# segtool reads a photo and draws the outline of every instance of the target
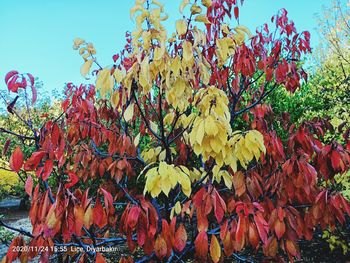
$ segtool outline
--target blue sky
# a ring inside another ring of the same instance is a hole
[[[129,10],[134,4],[134,0],[102,0],[98,1],[80,0],[0,0],[0,89],[5,89],[4,77],[7,72],[14,69],[23,72],[29,72],[38,77],[44,82],[45,90],[49,91],[62,88],[65,82],[88,83],[80,75],[79,70],[82,63],[82,58],[72,48],[73,39],[78,36],[94,43],[97,53],[98,62],[103,65],[110,65],[112,55],[123,48],[125,31],[134,29],[134,25],[129,16]],[[287,9],[290,17],[295,21],[296,26],[299,31],[306,30],[311,31],[312,43],[313,48],[318,42],[317,32],[315,32],[316,22],[315,14],[320,13],[323,6],[329,6],[332,0],[246,0],[241,10],[241,24],[246,25],[252,30],[266,22],[282,7]],[[165,5],[166,10],[170,17],[166,25],[167,29],[173,30],[173,21],[179,18],[178,7],[180,0],[161,0]]]

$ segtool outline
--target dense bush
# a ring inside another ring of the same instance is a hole
[[[85,262],[89,260],[105,262],[105,256],[99,249],[126,243],[132,258],[120,258],[121,262],[158,260],[177,261],[194,258],[216,262],[225,257],[239,257],[244,250],[262,251],[266,258],[281,261],[286,255],[292,261],[300,256],[298,241],[302,239],[311,240],[316,228],[333,230],[345,221],[350,212],[349,202],[338,192],[329,190],[335,175],[345,173],[350,167],[350,143],[346,135],[343,142],[322,140],[328,131],[334,132],[330,124],[323,119],[294,123],[285,113],[280,117],[263,101],[276,91],[296,92],[307,75],[300,63],[302,56],[310,52],[308,32],[298,33],[283,9],[272,19],[274,26],[264,25],[253,36],[245,26],[231,24],[239,18],[240,5],[234,0],[223,0],[195,2],[183,1],[179,11],[191,13],[187,18],[176,21],[176,33],[169,39],[161,22],[166,19],[162,3],[137,0],[130,13],[138,25],[132,33],[126,33],[126,48],[113,56],[114,65],[103,67],[98,63],[93,45],[82,39],[75,39],[74,46],[85,61],[80,69],[83,76],[96,75],[96,85],[67,85],[61,115],[44,123],[40,130],[36,130],[27,119],[23,119],[33,132],[33,138],[25,138],[34,143],[35,151],[26,159],[18,146],[10,157],[11,168],[17,172],[21,170],[34,172],[36,176],[27,176],[25,190],[31,198],[30,218],[33,228],[33,233],[17,230],[31,238],[30,246],[46,249],[19,253],[13,252],[13,247],[23,245],[24,240],[21,235],[14,239],[4,261],[32,258],[40,254],[41,262],[48,262],[51,254],[58,253],[61,261]],[[5,76],[8,89],[13,93],[31,88],[35,97],[33,76],[12,71]],[[285,131],[282,140],[275,129],[276,117]],[[16,108],[12,105],[9,111],[16,112]]]

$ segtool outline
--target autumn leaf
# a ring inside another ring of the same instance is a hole
[[[214,263],[215,263],[219,262],[221,255],[221,248],[219,243],[215,235],[213,235],[211,236],[210,253],[211,257]]]
[[[86,76],[89,72],[91,68],[92,64],[95,61],[92,59],[85,61],[83,65],[81,67],[80,72],[83,77],[86,78]]]
[[[187,22],[185,20],[181,19],[182,20],[177,20],[176,23],[176,30],[179,35],[184,35],[186,33],[187,29]]]
[[[155,253],[158,259],[164,259],[167,254],[167,246],[166,242],[162,236],[158,236],[155,242],[155,246],[154,247]]]
[[[181,252],[185,248],[187,239],[187,233],[185,228],[183,224],[180,224],[180,225],[176,231],[175,236],[175,249],[177,252]]]
[[[126,122],[128,122],[133,118],[134,112],[134,104],[131,103],[126,109],[124,113],[124,118]]]
[[[32,196],[33,184],[33,180],[31,176],[32,175],[29,175],[26,180],[25,185],[25,190],[26,192],[29,196],[30,197]]]
[[[195,243],[195,246],[196,256],[203,259],[207,258],[208,250],[208,237],[206,232],[205,231],[201,231],[197,236],[194,243]]]
[[[18,171],[22,168],[23,162],[23,154],[19,146],[18,148],[18,145],[12,154],[9,161],[11,169],[16,172],[20,172]]]
[[[106,262],[105,258],[101,253],[97,252],[96,255],[96,259],[95,263],[105,263]]]

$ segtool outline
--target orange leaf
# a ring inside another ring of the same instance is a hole
[[[277,253],[277,250],[278,246],[277,239],[275,237],[271,236],[267,241],[263,248],[264,254],[267,256],[271,257],[275,257]]]
[[[12,154],[10,158],[10,166],[13,171],[18,172],[21,168],[23,164],[23,154],[20,148],[21,147],[17,147]]]
[[[175,242],[174,247],[177,252],[180,252],[185,248],[187,239],[187,234],[184,226],[182,225],[184,224],[180,224],[180,225],[175,234]]]
[[[194,243],[195,243],[195,249],[197,257],[202,258],[206,258],[208,253],[208,237],[206,232],[205,231],[201,231],[197,236]]]
[[[274,229],[276,234],[279,240],[282,237],[285,232],[285,223],[283,221],[277,220],[276,220]]]
[[[106,261],[104,257],[103,257],[101,253],[96,253],[96,261],[94,262],[99,263],[105,263]]]
[[[249,242],[253,248],[257,249],[257,248],[259,244],[259,238],[258,231],[254,223],[250,222],[248,231],[249,241]]]
[[[241,214],[240,213],[235,237],[237,244],[237,249],[239,250],[243,249],[245,242],[245,235],[247,228],[246,224],[246,220],[244,216]]]
[[[79,235],[81,234],[81,230],[84,224],[84,210],[82,206],[78,205],[77,204],[74,208],[75,226],[75,231],[77,235]]]
[[[92,205],[89,205],[84,214],[84,225],[88,230],[93,222],[93,210],[91,206]]]
[[[297,257],[299,254],[298,250],[299,250],[296,243],[291,240],[286,240],[285,245],[287,252],[291,255],[295,257]]]
[[[219,243],[215,235],[213,235],[211,236],[210,253],[211,257],[214,263],[215,263],[219,262],[221,255],[221,248]]]
[[[158,236],[155,242],[155,246],[154,247],[155,253],[158,259],[163,259],[167,254],[167,246],[166,242],[162,236]]]
[[[235,173],[233,177],[232,176],[233,182],[233,183],[235,190],[237,196],[240,196],[245,193],[246,189],[245,182],[245,177],[243,173],[239,171],[240,172]]]

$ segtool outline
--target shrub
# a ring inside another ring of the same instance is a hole
[[[303,55],[310,52],[308,32],[298,33],[284,9],[272,18],[275,28],[265,25],[253,35],[242,25],[232,27],[227,21],[238,21],[240,4],[233,0],[202,1],[191,4],[185,0],[180,7],[181,13],[189,8],[190,16],[176,21],[176,33],[169,39],[161,23],[166,17],[162,3],[137,0],[131,11],[138,27],[131,33],[126,33],[126,48],[113,56],[114,65],[103,67],[98,63],[93,44],[79,38],[74,41],[74,47],[84,59],[80,74],[87,76],[90,71],[96,73],[96,85],[67,85],[61,116],[45,123],[39,131],[32,128],[36,149],[29,158],[24,158],[19,146],[11,154],[10,165],[14,171],[34,171],[39,182],[34,184],[31,175],[27,178],[25,190],[32,199],[30,215],[34,233],[21,233],[31,237],[30,247],[47,247],[40,255],[42,261],[46,263],[53,252],[61,254],[61,260],[105,262],[105,256],[97,249],[126,243],[131,254],[137,259],[136,251],[142,250],[141,262],[153,260],[175,261],[194,258],[216,262],[225,257],[238,256],[244,249],[261,250],[267,258],[281,260],[284,254],[292,261],[300,256],[297,240],[304,239],[312,240],[316,227],[334,229],[345,221],[346,214],[350,215],[350,206],[342,194],[319,185],[323,179],[333,183],[334,175],[346,173],[350,164],[350,144],[347,139],[342,144],[335,141],[324,143],[320,139],[332,126],[324,120],[310,121],[296,125],[285,116],[282,125],[288,132],[288,137],[282,141],[277,135],[273,125],[274,113],[264,100],[276,90],[285,89],[294,93],[307,76],[299,63]],[[31,76],[13,71],[6,76],[7,89],[15,93],[20,89],[35,88]],[[23,244],[23,237],[14,238],[6,257],[7,262],[19,257],[33,258],[39,252],[13,253],[11,248]],[[81,248],[68,252],[58,249],[63,248]],[[121,258],[119,262],[129,262],[132,258]]]

